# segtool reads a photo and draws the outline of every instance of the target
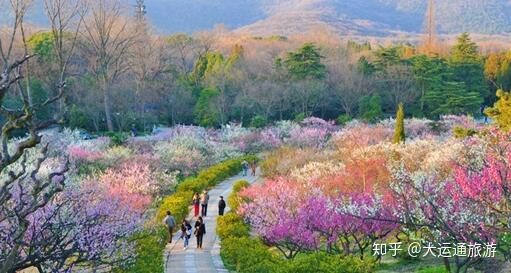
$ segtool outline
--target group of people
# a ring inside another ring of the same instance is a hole
[[[209,195],[207,191],[205,191],[200,195],[196,192],[193,197],[192,202],[194,206],[194,217],[197,219],[194,226],[195,230],[193,232],[197,239],[197,248],[202,249],[203,238],[206,233],[206,226],[203,217],[207,217],[207,211],[209,199]],[[188,222],[185,218],[181,224],[180,229],[181,233],[180,238],[183,239],[184,245],[184,249],[186,250],[189,244],[189,240],[192,234],[192,227],[189,221]],[[167,215],[164,220],[164,224],[168,227],[169,235],[170,238],[169,243],[172,243],[172,236],[176,223],[175,218],[172,216],[170,211],[167,211]],[[220,198],[218,205],[219,211],[220,216],[224,215],[224,212],[226,207],[226,203],[222,195]],[[199,216],[199,206],[202,206],[201,212],[201,216]]]
[[[203,218],[199,216],[196,221],[194,226],[195,230],[194,229],[193,233],[196,237],[197,241],[197,248],[202,249],[203,238],[206,233],[206,227]],[[184,249],[186,250],[189,244],[189,240],[192,234],[192,228],[191,223],[184,219],[180,226],[181,233],[180,238],[183,239],[184,245]],[[169,243],[172,243],[172,238],[173,232],[177,224],[176,223],[175,219],[172,215],[170,211],[167,211],[167,214],[164,220],[164,224],[167,226],[169,233]]]
[[[180,226],[181,233],[180,237],[184,242],[184,249],[187,249],[189,244],[189,240],[192,234],[196,236],[197,240],[197,248],[202,249],[203,238],[206,233],[206,228],[203,217],[207,216],[208,205],[210,197],[206,189],[200,194],[195,192],[192,199],[192,203],[194,207],[194,218],[197,219],[194,226],[194,230],[192,233],[192,226],[188,220],[184,219]],[[169,243],[172,243],[172,238],[173,232],[177,224],[175,218],[172,216],[170,211],[167,211],[167,214],[164,220],[164,223],[168,229],[170,238]],[[245,159],[242,163],[243,176],[247,176],[249,168],[253,176],[256,176],[257,163],[255,160],[249,164]],[[218,208],[219,216],[223,216],[226,207],[226,203],[223,196],[220,196],[220,199],[218,203]],[[200,211],[200,217],[199,214],[199,209]]]
[[[250,163],[248,163],[245,159],[242,163],[243,176],[247,176],[248,175],[248,171],[250,168],[251,172],[251,175],[254,176],[256,175],[257,166],[257,162],[258,161],[254,160]]]

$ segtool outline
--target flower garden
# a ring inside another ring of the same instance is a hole
[[[250,155],[259,155],[264,181],[251,186],[245,182],[238,183],[228,201],[235,211],[219,219],[217,232],[222,240],[221,254],[226,267],[237,272],[373,272],[389,269],[393,272],[471,272],[482,270],[490,264],[501,267],[509,257],[510,181],[511,140],[509,135],[491,127],[479,124],[469,117],[447,116],[438,121],[411,119],[405,121],[406,142],[396,144],[391,141],[396,121],[390,119],[373,125],[355,121],[342,126],[317,118],[307,118],[301,122],[283,121],[259,130],[232,125],[216,129],[186,126],[173,127],[151,136],[128,139],[119,145],[106,136],[91,140],[82,140],[77,131],[46,131],[39,148],[11,167],[40,170],[20,178],[8,191],[15,197],[1,212],[0,250],[4,252],[18,240],[26,242],[18,251],[20,262],[30,263],[33,256],[51,257],[44,265],[61,273],[91,266],[117,272],[163,272],[163,249],[168,236],[160,223],[166,211],[170,209],[178,220],[188,215],[191,196],[240,172],[242,159],[253,160]],[[442,256],[435,251],[436,259],[407,256],[407,246],[418,242],[422,245],[460,244],[496,245],[496,258],[490,259],[481,252],[479,256]],[[30,214],[28,223],[2,220],[11,210],[21,214],[27,203],[39,204]],[[375,253],[374,245],[399,242],[402,247],[395,257]],[[31,200],[31,191],[43,191],[57,189],[56,197],[50,200]],[[31,182],[45,176],[52,178],[45,184]],[[26,225],[26,233],[16,237],[17,228]]]

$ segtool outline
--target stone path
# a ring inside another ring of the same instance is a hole
[[[203,239],[203,249],[196,249],[196,239],[194,235],[190,238],[190,243],[187,250],[183,250],[183,240],[179,239],[180,231],[173,237],[173,243],[167,245],[164,253],[165,269],[165,273],[205,273],[228,272],[225,268],[219,254],[220,250],[219,239],[216,234],[216,226],[218,214],[218,206],[219,196],[224,196],[225,201],[232,190],[232,186],[236,181],[244,179],[252,183],[258,179],[259,175],[243,177],[242,175],[238,175],[225,180],[213,189],[209,191],[210,199],[208,209],[208,216],[204,218],[207,232]],[[195,224],[195,219],[193,219],[193,210],[188,217],[192,226]],[[230,209],[227,206],[226,212]]]

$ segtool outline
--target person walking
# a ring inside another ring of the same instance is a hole
[[[183,239],[184,243],[184,250],[186,250],[189,244],[189,240],[191,236],[192,232],[192,227],[189,222],[185,219],[181,225],[181,238]]]
[[[243,176],[247,176],[247,173],[249,168],[249,164],[245,159],[242,163]]]
[[[254,159],[250,165],[251,171],[252,176],[255,176],[256,174],[257,165],[257,161]]]
[[[201,196],[200,200],[202,209],[201,214],[202,217],[206,217],[207,215],[207,210],[209,199],[209,195],[207,191],[205,190],[204,190]]]
[[[194,217],[198,217],[199,213],[200,201],[200,197],[198,193],[194,193],[193,200],[192,198],[192,203],[194,207]]]
[[[206,227],[202,217],[199,216],[197,221],[195,223],[195,229],[194,233],[197,239],[197,248],[198,248],[202,249],[203,237],[206,233]]]
[[[165,218],[164,219],[164,224],[167,226],[169,234],[169,243],[173,243],[172,242],[173,231],[176,225],[176,222],[174,217],[172,216],[170,211],[167,211],[166,214],[167,214]]]
[[[224,214],[224,211],[226,207],[226,203],[223,198],[223,196],[220,196],[220,199],[218,204],[219,214],[221,216],[225,215]]]

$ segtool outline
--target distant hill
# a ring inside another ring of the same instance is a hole
[[[149,18],[162,33],[182,32],[193,32],[205,29],[209,29],[218,24],[226,25],[230,29],[255,35],[287,35],[311,30],[318,26],[327,27],[341,34],[351,34],[385,36],[392,33],[403,32],[418,33],[423,31],[427,0],[146,0],[147,9]],[[511,34],[511,0],[436,0],[436,8],[437,28],[439,33],[452,34],[465,31],[484,34]],[[36,9],[31,17],[32,21],[41,25],[44,21]],[[136,0],[126,0],[131,6]]]
[[[290,0],[266,1],[268,16],[264,19],[240,29],[241,31],[263,35],[268,34],[276,30],[281,33],[293,33],[305,31],[319,25],[328,27],[342,34],[379,35],[385,35],[395,32],[413,32],[418,33],[423,31],[428,0]],[[437,29],[439,33],[450,34],[467,31],[484,34],[508,34],[511,30],[511,4],[509,0],[436,0],[436,17]]]

